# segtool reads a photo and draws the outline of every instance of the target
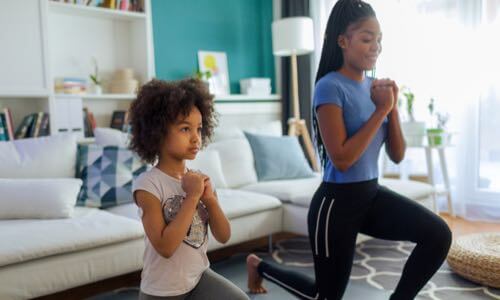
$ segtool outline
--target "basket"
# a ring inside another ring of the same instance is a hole
[[[481,233],[462,236],[457,239],[452,245],[447,258],[447,262],[453,271],[463,277],[477,283],[496,288],[500,288],[500,233]]]

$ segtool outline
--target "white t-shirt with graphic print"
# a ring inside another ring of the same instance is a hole
[[[209,266],[209,261],[207,256],[208,238],[207,232],[208,228],[208,212],[205,206],[200,202],[187,235],[171,257],[167,259],[163,257],[156,251],[147,237],[145,236],[144,266],[142,271],[140,288],[143,293],[155,296],[174,296],[184,294],[192,290],[198,283],[202,274]],[[133,183],[133,191],[142,190],[149,192],[161,201],[164,217],[167,224],[172,221],[179,210],[186,195],[181,186],[181,181],[154,167],[136,178]],[[139,207],[139,215],[142,219],[142,211]]]

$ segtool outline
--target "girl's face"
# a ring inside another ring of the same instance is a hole
[[[193,160],[196,156],[200,149],[202,139],[201,135],[202,125],[202,115],[197,107],[194,106],[187,117],[180,115],[175,123],[170,126],[162,148],[162,156],[167,155],[177,160]]]
[[[382,35],[377,18],[371,17],[370,18],[354,24],[349,25],[345,33],[339,36],[338,41],[339,45],[343,51],[344,65],[345,66],[361,71],[370,70],[374,68],[378,57],[382,49],[381,45]]]

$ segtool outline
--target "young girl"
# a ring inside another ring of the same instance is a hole
[[[142,174],[134,181],[133,194],[141,216],[146,235],[145,242],[144,264],[141,281],[139,299],[248,299],[247,295],[232,283],[210,269],[207,254],[207,231],[208,225],[217,242],[226,243],[230,237],[230,224],[219,206],[216,194],[207,175],[186,170],[185,159],[193,160],[200,149],[211,137],[215,123],[213,101],[212,97],[201,82],[194,80],[185,80],[177,82],[168,82],[153,80],[143,86],[130,108],[132,132],[131,147],[144,161],[157,164],[150,170]]]
[[[405,144],[401,131],[397,103],[398,89],[394,81],[388,79],[378,80],[364,76],[365,71],[373,69],[381,49],[381,30],[371,5],[359,0],[340,0],[335,4],[328,21],[319,69],[317,75],[313,106],[313,120],[317,145],[324,168],[323,181],[313,197],[308,214],[308,229],[311,248],[313,252],[316,280],[312,280],[299,274],[287,272],[280,268],[262,261],[253,254],[247,258],[249,273],[249,287],[252,292],[266,292],[261,283],[262,277],[274,282],[302,299],[342,299],[350,275],[357,233],[361,232],[377,238],[392,240],[408,240],[417,244],[404,266],[401,278],[390,299],[413,299],[441,265],[447,254],[451,241],[450,229],[442,219],[421,205],[378,184],[378,170],[377,163],[380,149],[384,143],[388,156],[397,164],[404,158]]]

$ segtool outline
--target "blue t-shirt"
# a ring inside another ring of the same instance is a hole
[[[316,113],[319,106],[326,104],[332,104],[336,105],[342,109],[344,123],[348,138],[352,137],[367,121],[374,112],[376,108],[371,99],[370,93],[370,89],[373,78],[367,77],[361,82],[350,79],[337,72],[330,72],[323,77],[317,82],[314,93],[313,105]],[[368,147],[358,160],[346,171],[342,172],[335,167],[330,157],[328,160],[324,172],[323,180],[327,182],[342,183],[347,183],[365,181],[378,178],[378,158],[381,147],[386,140],[387,132],[387,117]]]

